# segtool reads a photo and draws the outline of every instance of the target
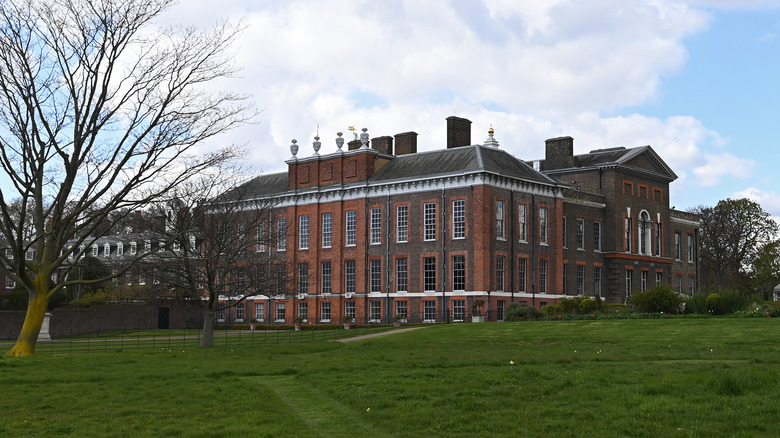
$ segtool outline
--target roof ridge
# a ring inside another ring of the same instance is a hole
[[[474,145],[476,152],[476,153],[478,168],[483,169],[485,168],[484,163],[482,156],[481,145]]]

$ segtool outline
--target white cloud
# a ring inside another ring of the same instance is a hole
[[[711,186],[717,184],[721,178],[728,176],[745,179],[752,176],[752,170],[755,164],[752,160],[743,159],[729,153],[723,153],[718,155],[708,154],[704,155],[705,163],[691,170],[699,180],[700,186]]]
[[[776,219],[780,218],[780,194],[772,191],[767,191],[753,187],[749,187],[745,189],[734,193],[730,197],[733,199],[737,199],[746,198],[754,201],[761,205],[761,207]]]
[[[291,139],[297,139],[303,157],[312,154],[311,143],[319,125],[323,154],[335,151],[335,132],[342,131],[349,140],[348,126],[367,127],[372,137],[410,131],[419,132],[419,150],[442,148],[446,141],[444,118],[453,114],[473,120],[472,143],[483,142],[491,124],[502,147],[524,160],[544,158],[544,139],[568,134],[574,137],[576,154],[600,147],[652,145],[680,176],[673,191],[715,184],[724,177],[749,174],[752,163],[721,149],[728,141],[693,117],[684,116],[660,118],[636,114],[620,117],[604,116],[612,111],[657,100],[661,78],[679,73],[689,57],[682,38],[705,29],[712,17],[704,8],[726,8],[735,5],[730,1],[686,2],[655,0],[628,2],[621,0],[522,2],[507,0],[424,2],[401,0],[377,2],[340,0],[255,3],[248,0],[224,0],[216,13],[242,21],[248,26],[239,43],[237,61],[244,66],[243,77],[230,85],[253,95],[258,107],[264,108],[260,123],[230,133],[224,140],[246,144],[253,154],[248,162],[265,172],[284,170]],[[203,27],[216,17],[213,1],[189,0],[166,17],[167,22],[190,22]]]

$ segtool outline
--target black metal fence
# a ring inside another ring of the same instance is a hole
[[[56,338],[49,342],[38,342],[36,354],[61,354],[133,350],[165,350],[198,348],[202,339],[202,330],[157,330],[114,331],[95,334],[79,334]],[[331,329],[298,330],[215,330],[213,340],[213,346],[244,346],[292,343],[317,342],[342,339],[383,332],[394,329],[388,326],[367,326],[353,327],[348,330],[335,327]],[[4,342],[0,344],[0,349],[9,350],[14,342]]]

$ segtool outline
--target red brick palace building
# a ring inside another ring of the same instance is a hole
[[[610,303],[624,303],[631,293],[662,283],[674,285],[681,293],[693,293],[697,288],[697,217],[669,208],[669,185],[677,176],[650,146],[596,150],[575,156],[571,136],[547,140],[545,160],[525,162],[502,150],[491,129],[485,144],[471,144],[471,121],[456,117],[447,118],[447,149],[417,153],[417,133],[411,132],[369,139],[365,129],[360,140],[351,141],[345,151],[340,133],[335,152],[319,154],[320,143],[316,137],[313,154],[302,158],[294,141],[287,172],[261,176],[249,182],[251,197],[275,200],[275,219],[268,229],[286,237],[262,250],[281,252],[295,289],[284,296],[263,290],[237,308],[217,315],[218,321],[247,322],[252,316],[265,323],[290,323],[298,316],[310,323],[340,323],[346,314],[359,323],[388,323],[398,314],[410,322],[470,321],[477,298],[486,301],[483,310],[489,320],[502,320],[510,302],[524,302],[539,308],[573,295],[598,296]]]

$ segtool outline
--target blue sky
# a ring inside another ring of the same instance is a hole
[[[780,218],[780,173],[778,167],[780,80],[780,1],[690,0],[612,0],[525,2],[505,0],[430,2],[415,0],[358,1],[348,0],[255,2],[247,0],[223,0],[218,8],[209,0],[185,0],[162,17],[161,23],[207,26],[220,17],[242,22],[247,27],[234,50],[241,77],[219,85],[249,93],[261,112],[258,124],[235,130],[206,147],[228,142],[243,144],[251,151],[246,165],[255,173],[284,171],[291,138],[302,146],[298,157],[312,155],[311,143],[319,128],[324,154],[335,151],[336,131],[366,127],[372,137],[409,131],[419,132],[420,151],[445,147],[445,118],[454,114],[472,120],[472,143],[482,143],[491,124],[501,147],[524,160],[544,158],[544,139],[568,134],[575,138],[575,154],[603,147],[652,145],[679,176],[671,191],[671,203],[680,209],[713,204],[728,197],[749,197]]]

